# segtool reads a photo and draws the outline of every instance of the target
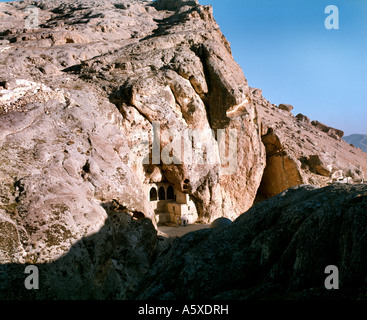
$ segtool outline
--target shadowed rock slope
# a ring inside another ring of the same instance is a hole
[[[367,186],[361,185],[334,185],[320,189],[313,186],[297,186],[257,205],[241,216],[229,226],[224,228],[203,230],[188,234],[174,242],[171,248],[160,256],[146,279],[138,297],[144,299],[322,299],[327,298],[366,299],[367,253]],[[329,264],[339,267],[340,290],[329,291],[325,289],[324,284],[326,278],[325,269]]]

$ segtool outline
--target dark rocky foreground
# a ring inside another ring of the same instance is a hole
[[[146,283],[151,283],[149,287],[142,288],[139,298],[218,299],[265,299],[282,298],[286,299],[337,298],[366,298],[367,253],[367,185],[346,186],[342,185],[334,185],[320,189],[309,186],[294,187],[279,195],[254,207],[240,217],[229,227],[212,231],[205,230],[191,234],[175,242],[168,252],[158,259]],[[325,290],[324,283],[327,276],[324,272],[327,265],[336,265],[340,270],[340,290],[332,292]]]
[[[134,221],[124,212],[110,212],[105,224],[98,233],[77,242],[66,255],[51,263],[39,264],[40,276],[40,286],[38,290],[29,291],[24,288],[24,264],[5,264],[0,267],[0,298],[75,299],[367,299],[367,188],[366,184],[354,185],[339,184],[319,189],[308,185],[294,187],[253,207],[230,225],[222,228],[200,230],[171,241],[157,236],[156,231],[149,219]],[[324,283],[327,276],[324,271],[329,264],[339,267],[340,290],[325,290]]]

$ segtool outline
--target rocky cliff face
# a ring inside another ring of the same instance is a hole
[[[189,194],[196,205],[200,220],[209,221],[223,215],[233,218],[250,208],[259,186],[265,163],[265,150],[259,134],[260,124],[255,107],[248,101],[249,89],[242,71],[232,57],[230,47],[213,18],[211,7],[200,6],[195,1],[157,2],[140,1],[128,2],[91,1],[69,2],[49,1],[45,2],[18,2],[2,4],[1,34],[2,38],[1,67],[1,124],[2,218],[17,230],[12,239],[15,254],[8,254],[3,260],[25,261],[29,259],[39,261],[59,256],[77,240],[98,230],[107,216],[102,204],[114,200],[132,212],[139,211],[154,220],[154,213],[147,210],[148,195],[143,192],[145,185],[156,181],[157,176],[173,185],[176,189]],[[172,163],[160,161],[143,165],[141,160],[147,155],[135,139],[136,135],[150,133],[155,122],[161,127],[156,134],[162,134],[161,141],[153,140],[162,151],[173,138],[163,136],[163,131],[174,130],[181,137],[189,130],[199,130],[199,137],[192,140],[192,153],[203,155],[203,161]],[[226,130],[227,139],[223,146],[237,148],[235,170],[228,175],[223,174],[217,129]],[[36,5],[40,27],[36,29],[23,29],[29,5]],[[234,147],[227,141],[231,129],[237,132]],[[133,150],[141,158],[130,161]]]
[[[201,6],[194,0],[160,1],[52,1],[0,3],[0,216],[1,224],[0,263],[26,264],[46,263],[64,256],[70,248],[101,230],[108,220],[113,206],[131,216],[136,212],[142,213],[155,224],[155,213],[149,210],[149,196],[145,191],[148,184],[165,181],[187,195],[195,204],[200,221],[209,222],[222,215],[234,219],[251,207],[253,203],[277,194],[292,186],[304,183],[326,186],[335,172],[359,181],[367,171],[365,154],[340,140],[342,133],[301,115],[293,116],[289,105],[274,106],[263,97],[260,89],[249,88],[242,70],[233,59],[230,46],[216,23],[210,6]],[[96,270],[124,270],[124,265],[115,266],[114,248],[94,265]],[[153,241],[141,246],[145,262],[136,277],[145,273],[157,244]],[[39,28],[24,28],[32,9],[38,12]],[[108,246],[116,246],[113,228],[106,233]],[[155,159],[153,148],[161,151],[159,159]],[[189,143],[177,140],[188,135]],[[173,153],[171,147],[178,141],[179,146]],[[182,158],[181,149],[188,150]],[[191,162],[190,155],[199,157]],[[86,248],[86,254],[95,254]]]

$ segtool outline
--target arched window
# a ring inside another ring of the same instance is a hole
[[[157,201],[157,192],[155,188],[153,186],[150,190],[149,197],[150,201]]]
[[[158,192],[159,200],[164,200],[166,199],[165,194],[165,190],[163,186],[161,187],[160,187]]]
[[[174,194],[174,190],[172,186],[169,186],[167,190],[167,200],[173,200],[175,199]]]

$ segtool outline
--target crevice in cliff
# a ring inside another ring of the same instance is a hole
[[[221,80],[219,75],[215,72],[208,62],[208,52],[204,45],[199,45],[201,46],[191,48],[199,58],[203,66],[203,69],[208,88],[208,92],[202,99],[206,108],[208,120],[210,126],[213,130],[227,128],[229,124],[230,120],[227,116],[225,107],[230,100],[234,106],[236,101],[232,101],[232,97],[223,84]]]
[[[132,107],[149,123],[153,122],[152,121],[134,105],[130,103],[132,94],[132,87],[126,83],[117,88],[111,93],[108,94],[108,98],[111,103],[115,105],[124,118],[126,117],[125,112],[123,107],[124,105]]]
[[[208,88],[208,93],[200,95],[200,97],[204,104],[206,110],[206,114],[209,125],[212,128],[211,110],[209,100],[210,102],[210,93],[212,89],[211,83],[209,74],[210,75],[206,60],[206,57],[204,57],[203,52],[201,44],[200,46],[192,46],[191,49],[200,60],[202,65],[206,83]]]

